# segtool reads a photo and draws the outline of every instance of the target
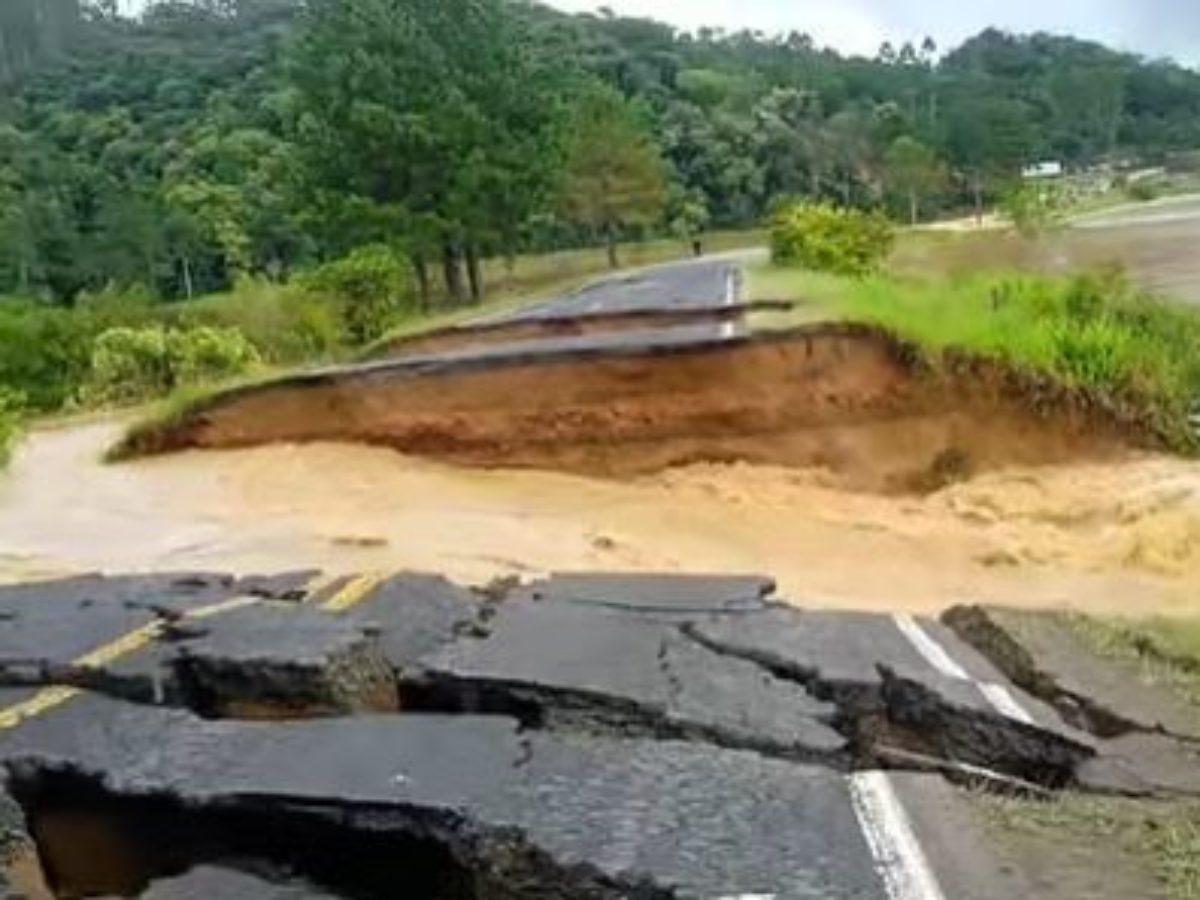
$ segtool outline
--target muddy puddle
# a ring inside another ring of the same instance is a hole
[[[1144,454],[1112,462],[999,470],[925,497],[848,492],[824,471],[737,464],[704,464],[623,480],[603,480],[562,473],[463,469],[370,447],[337,444],[277,445],[245,450],[191,452],[108,467],[97,461],[120,427],[107,422],[38,431],[25,443],[10,473],[0,479],[0,578],[12,580],[90,570],[119,571],[214,569],[248,572],[317,567],[335,572],[407,569],[439,571],[465,581],[482,582],[497,576],[585,570],[771,573],[786,596],[808,605],[930,611],[967,601],[1033,606],[1052,604],[1111,611],[1185,611],[1200,598],[1200,464]]]

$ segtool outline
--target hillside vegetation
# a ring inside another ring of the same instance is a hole
[[[570,284],[604,266],[680,255],[698,239],[707,250],[745,242],[722,233],[757,227],[793,199],[910,222],[991,203],[1004,194],[1026,162],[1053,157],[1076,169],[1123,158],[1186,167],[1200,140],[1200,74],[1071,38],[986,32],[943,54],[934,44],[883,46],[874,58],[844,57],[802,34],[682,33],[660,23],[605,14],[572,15],[520,0],[159,0],[129,19],[109,0],[8,0],[0,5],[0,299],[0,379],[11,434],[20,408],[37,413],[150,395],[169,386],[330,358],[429,316],[453,316],[481,301]],[[183,347],[203,348],[204,362],[180,362]]]

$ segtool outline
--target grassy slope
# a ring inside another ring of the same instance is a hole
[[[1089,648],[1102,657],[1124,660],[1135,664],[1140,678],[1147,684],[1163,687],[1175,693],[1187,702],[1200,707],[1200,618],[1106,619],[1073,615],[1063,618],[1067,625]]]
[[[757,329],[788,327],[824,316],[876,324],[923,348],[935,367],[946,351],[959,350],[993,359],[1108,399],[1138,413],[1170,445],[1183,451],[1196,448],[1186,417],[1200,397],[1200,318],[1192,311],[1140,297],[1119,278],[1083,276],[1072,279],[1010,273],[959,278],[887,276],[858,280],[764,266],[751,270],[747,284],[751,299],[799,300],[795,313],[758,315],[751,323]],[[951,236],[906,235],[896,255],[905,268],[915,259],[935,257]]]

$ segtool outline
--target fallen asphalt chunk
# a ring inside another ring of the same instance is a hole
[[[953,661],[946,663],[960,673],[952,676],[921,654],[890,615],[804,611],[782,607],[734,620],[716,618],[686,624],[683,629],[715,652],[752,662],[766,670],[805,685],[812,694],[837,706],[837,727],[852,740],[852,752],[861,765],[898,757],[892,750],[989,769],[1021,781],[1052,788],[1070,785],[1080,764],[1095,754],[1088,737],[1063,725],[1052,712],[1024,695],[1019,699],[1028,709],[1039,708],[1036,718],[1023,712],[1020,719],[1003,713],[988,696],[987,685]]]
[[[598,605],[514,600],[503,604],[488,625],[488,634],[481,638],[463,637],[424,661],[424,707],[447,711],[504,713],[518,717],[529,726],[566,729],[592,733],[703,740],[729,747],[753,749],[783,757],[847,763],[845,739],[829,725],[837,708],[813,697],[800,685],[781,679],[750,662],[717,654],[688,637],[675,623],[648,621],[639,614]]]
[[[56,823],[84,820],[118,835],[129,860],[122,893],[137,893],[180,868],[250,859],[350,896],[495,897],[720,897],[768,894],[782,900],[837,897],[885,900],[841,774],[826,767],[799,765],[754,754],[674,741],[593,739],[584,736],[520,732],[517,722],[502,717],[406,715],[265,724],[203,721],[189,714],[90,697],[0,739],[0,758],[9,786],[39,834],[54,834]],[[48,870],[82,888],[90,864],[77,858],[78,844],[41,842]],[[453,892],[468,882],[474,892]]]

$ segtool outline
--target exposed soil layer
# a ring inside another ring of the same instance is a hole
[[[176,422],[134,433],[117,452],[121,455],[155,454],[188,448],[232,448],[281,442],[356,441],[472,466],[532,467],[614,477],[633,476],[697,462],[726,461],[827,468],[855,488],[893,491],[933,489],[999,466],[1109,457],[1130,440],[1145,436],[1135,422],[1058,387],[977,362],[960,361],[950,378],[924,373],[910,348],[875,330],[856,326],[820,325],[785,334],[679,347],[509,358],[445,366],[372,365],[292,378],[224,394]]]
[[[656,310],[652,309],[550,317],[525,317],[491,323],[450,327],[385,341],[371,348],[365,359],[376,360],[444,352],[520,341],[574,337],[626,331],[675,327],[698,324],[740,321],[753,312],[790,310],[793,304],[786,302],[763,301],[727,306]]]

